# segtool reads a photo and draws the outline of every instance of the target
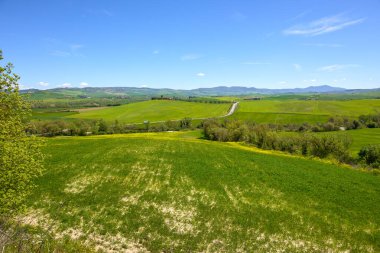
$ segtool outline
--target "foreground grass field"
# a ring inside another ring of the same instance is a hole
[[[380,99],[371,99],[339,101],[327,100],[287,100],[283,99],[273,100],[267,100],[252,101],[244,101],[240,102],[238,110],[232,117],[235,118],[263,123],[285,124],[288,123],[302,123],[306,122],[310,123],[325,122],[332,116],[345,116],[353,118],[363,114],[368,114],[380,112]]]
[[[185,117],[196,118],[206,118],[226,115],[231,105],[229,104],[215,104],[201,103],[177,101],[157,100],[150,100],[152,101],[147,101],[129,104],[115,107],[107,108],[100,110],[80,112],[79,114],[66,116],[69,118],[92,119],[103,119],[107,121],[112,121],[117,120],[126,123],[141,123],[147,120],[153,122],[158,121],[179,120]]]
[[[37,182],[38,186],[29,200],[29,212],[24,219],[25,223],[47,229],[59,237],[68,237],[80,241],[101,251],[112,252],[318,252],[380,252],[380,177],[364,172],[312,160],[292,157],[261,151],[235,143],[223,143],[198,140],[196,132],[177,133],[143,134],[84,137],[72,137],[48,139],[45,151],[49,156],[46,162],[47,172]]]

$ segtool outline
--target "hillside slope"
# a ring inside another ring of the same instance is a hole
[[[38,180],[38,187],[29,201],[30,210],[25,220],[53,232],[57,236],[67,236],[103,251],[117,252],[130,250],[134,252],[341,252],[380,252],[380,177],[371,174],[312,160],[259,152],[254,149],[237,144],[212,142],[195,139],[191,132],[179,133],[141,134],[47,139],[46,151],[49,156],[46,162],[47,168],[46,174]]]

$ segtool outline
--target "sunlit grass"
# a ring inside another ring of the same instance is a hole
[[[185,117],[196,118],[206,118],[226,115],[231,105],[229,104],[215,104],[191,102],[158,100],[154,100],[152,101],[148,101],[135,103],[99,110],[82,112],[78,114],[67,116],[71,118],[90,119],[103,119],[107,121],[111,121],[118,120],[119,122],[130,123],[142,123],[145,121],[149,121],[153,122],[158,121],[179,120]]]
[[[236,144],[212,142],[198,139],[200,132],[174,132],[170,133],[156,133],[82,137],[65,137],[48,139],[45,151],[49,156],[46,162],[47,172],[38,182],[38,187],[29,201],[30,215],[37,223],[59,236],[67,236],[102,250],[137,250],[185,252],[266,252],[270,251],[301,252],[325,252],[330,251],[375,252],[380,250],[380,219],[378,215],[380,208],[380,178],[371,174],[316,161],[272,154],[257,153],[254,149]]]
[[[288,99],[268,100],[264,100],[252,101],[241,101],[237,111],[231,118],[235,118],[252,121],[259,123],[271,123],[275,124],[298,123],[302,123],[306,122],[310,123],[325,122],[332,116],[345,116],[351,118],[355,118],[363,114],[368,114],[380,112],[380,99],[346,100],[335,101],[331,100],[294,100]]]

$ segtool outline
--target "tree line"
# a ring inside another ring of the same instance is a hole
[[[244,142],[262,149],[282,151],[292,154],[322,158],[331,158],[340,162],[354,165],[359,164],[376,168],[380,168],[380,146],[376,145],[365,146],[360,151],[357,158],[353,158],[350,154],[349,149],[352,142],[351,138],[345,134],[325,133],[321,134],[317,134],[311,131],[304,131],[301,133],[296,133],[280,131],[268,125],[250,123],[237,120],[228,120],[220,121],[211,119],[203,122],[203,132],[206,139],[224,142]]]
[[[151,123],[147,121],[142,124],[129,124],[120,122],[117,120],[109,122],[102,119],[98,120],[74,120],[36,121],[32,121],[27,124],[24,131],[30,136],[33,135],[49,137],[58,136],[82,136],[91,135],[112,134],[144,132],[180,131],[178,130],[193,128],[192,119],[190,118],[184,118],[178,121],[168,121],[157,123]]]

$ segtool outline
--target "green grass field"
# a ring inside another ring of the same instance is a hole
[[[344,131],[336,132],[334,133],[342,135],[346,134],[352,138],[352,144],[350,148],[352,155],[357,156],[358,153],[363,146],[370,145],[380,145],[380,128],[370,129],[366,128],[368,129],[363,129]]]
[[[240,102],[237,112],[230,117],[234,118],[258,122],[259,123],[275,123],[279,124],[294,123],[302,123],[306,122],[310,123],[325,122],[332,116],[345,116],[353,118],[363,114],[377,113],[380,112],[380,99],[348,100],[337,101],[319,100],[288,100],[284,99],[274,100],[267,100],[254,101],[244,101]]]
[[[372,174],[314,160],[299,158],[263,151],[233,143],[212,142],[198,139],[199,132],[167,133],[55,138],[46,140],[46,172],[37,182],[38,186],[28,201],[29,211],[24,218],[25,223],[44,228],[52,232],[58,238],[69,237],[102,251],[151,252],[380,252],[380,177]]]
[[[362,147],[371,144],[380,145],[380,128],[376,128],[378,129],[363,129],[346,131],[347,134],[352,137],[353,142],[351,147],[351,151],[356,154],[357,154]]]
[[[42,109],[34,109],[32,112],[31,119],[34,120],[62,120],[64,117],[73,115],[78,113],[79,112],[71,111],[60,110]]]
[[[118,120],[119,122],[130,123],[142,123],[146,120],[153,122],[158,121],[179,120],[185,117],[196,118],[205,118],[221,116],[227,114],[231,104],[217,104],[201,103],[177,101],[157,100],[150,100],[152,101],[147,101],[129,104],[115,107],[107,108],[100,110],[82,112],[78,114],[68,116],[69,118],[92,119],[103,119],[107,121],[111,121]]]

